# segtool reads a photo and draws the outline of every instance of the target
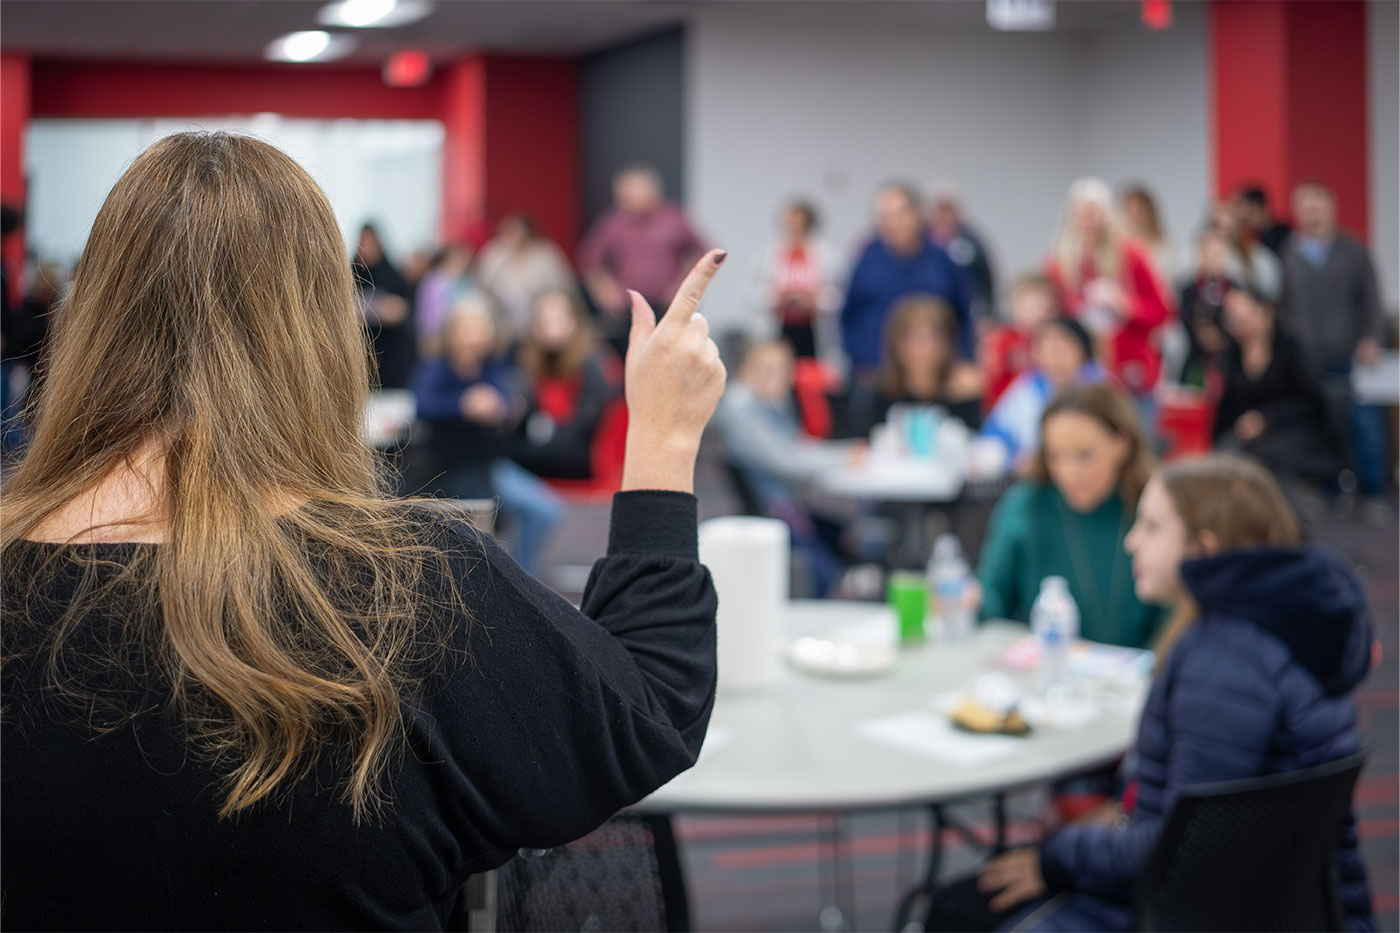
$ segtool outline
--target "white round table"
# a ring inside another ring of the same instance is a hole
[[[894,670],[867,680],[837,680],[802,673],[785,664],[776,683],[766,689],[717,697],[705,744],[696,765],[630,809],[663,822],[673,813],[841,813],[928,805],[932,821],[925,879],[900,897],[893,928],[902,930],[919,898],[937,891],[945,826],[967,834],[944,810],[945,803],[990,796],[996,819],[995,847],[1007,838],[1004,794],[1111,763],[1131,747],[1147,683],[1141,675],[1076,686],[1092,700],[1097,715],[1072,730],[1041,729],[1023,737],[966,735],[949,727],[945,704],[981,674],[995,671],[1001,652],[1028,633],[1026,625],[991,622],[961,645],[930,643],[900,649]],[[897,624],[890,608],[878,604],[830,601],[789,602],[781,630],[787,640],[809,635],[857,642],[892,641]],[[819,872],[823,901],[818,920],[823,931],[843,931],[853,913],[855,891],[843,869],[841,821],[831,820],[830,865]],[[1029,688],[1029,675],[1013,675]]]
[[[816,481],[817,488],[827,494],[840,497],[889,502],[925,504],[946,504],[955,501],[962,493],[964,482],[962,472],[936,460],[907,459],[884,461],[867,458],[861,463],[845,463],[834,469],[824,472]]]
[[[997,793],[1049,781],[1113,761],[1132,746],[1145,684],[1107,686],[1096,719],[1077,729],[1062,731],[1040,730],[1021,738],[931,734],[932,743],[922,748],[898,745],[871,733],[906,721],[915,732],[947,717],[936,705],[940,697],[971,684],[978,675],[994,670],[998,654],[1027,631],[1025,625],[999,623],[982,626],[971,641],[957,645],[929,643],[902,649],[894,671],[868,681],[827,679],[800,672],[785,664],[774,686],[747,694],[719,694],[698,763],[633,807],[642,812],[842,812],[926,804]],[[878,604],[829,601],[790,602],[783,626],[784,637],[825,636],[844,628],[856,641],[883,627],[895,631],[893,612]]]

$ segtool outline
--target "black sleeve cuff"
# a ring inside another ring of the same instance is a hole
[[[616,493],[613,499],[608,555],[626,553],[676,557],[698,561],[698,504],[695,495],[680,492],[643,490]]]

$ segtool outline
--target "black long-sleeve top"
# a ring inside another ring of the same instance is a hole
[[[1305,355],[1298,343],[1286,334],[1276,331],[1269,365],[1255,377],[1246,372],[1240,347],[1233,344],[1226,353],[1224,361],[1224,390],[1217,409],[1215,431],[1217,438],[1230,432],[1239,418],[1250,411],[1258,411],[1265,419],[1266,431],[1305,428],[1324,443],[1336,440],[1321,387],[1312,374]]]
[[[0,848],[3,924],[8,929],[436,929],[449,920],[466,876],[502,864],[520,847],[549,848],[580,837],[693,764],[705,733],[714,696],[716,595],[707,572],[697,559],[695,498],[674,492],[630,492],[615,497],[608,553],[594,567],[580,610],[525,573],[491,541],[458,521],[424,512],[415,519],[448,535],[450,559],[472,619],[450,618],[453,656],[408,714],[408,747],[387,782],[393,805],[357,827],[319,769],[283,797],[219,821],[220,776],[189,753],[160,702],[114,733],[98,734],[42,704],[43,663],[5,663],[0,724],[0,806],[5,816]],[[61,546],[25,542],[2,570],[7,617],[39,561]],[[77,571],[45,583],[30,611],[53,613],[73,598]],[[117,632],[127,608],[115,603],[86,618],[76,639]],[[146,543],[94,546],[116,562]],[[4,627],[7,658],[25,630],[9,616]],[[161,699],[160,684],[131,683],[148,701]]]
[[[592,445],[595,432],[609,403],[618,397],[621,391],[606,376],[598,359],[589,357],[573,381],[573,409],[568,420],[555,420],[545,409],[536,385],[525,392],[526,408],[511,448],[512,457],[528,470],[543,478],[586,479],[592,475]],[[536,428],[543,421],[544,431]]]

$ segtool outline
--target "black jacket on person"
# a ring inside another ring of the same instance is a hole
[[[53,306],[33,297],[26,297],[17,307],[9,307],[8,302],[0,318],[0,330],[3,334],[3,359],[20,362],[31,368],[38,364],[46,344],[51,323]]]
[[[391,325],[382,324],[369,312],[366,317],[378,369],[380,385],[385,388],[402,388],[406,386],[416,357],[414,317],[413,313],[414,291],[400,271],[385,258],[370,266],[358,261],[351,266],[362,301],[368,302],[377,292],[400,297],[408,304],[408,312],[402,322]]]
[[[970,298],[970,319],[975,322],[980,318],[995,320],[996,311],[995,277],[988,251],[981,236],[969,226],[961,225],[956,236],[946,243],[940,244],[963,273]]]
[[[1286,224],[1275,220],[1268,228],[1259,235],[1259,242],[1278,256],[1283,257],[1285,247],[1292,233],[1292,229]]]
[[[1326,399],[1301,347],[1293,338],[1276,329],[1272,357],[1267,368],[1255,378],[1245,372],[1241,350],[1233,345],[1224,356],[1224,390],[1217,409],[1215,428],[1217,443],[1228,439],[1227,446],[1240,447],[1278,475],[1325,482],[1334,479],[1343,465],[1344,440],[1330,413]],[[1235,424],[1248,411],[1258,411],[1265,421],[1263,435],[1251,441],[1239,443],[1231,435]]]
[[[608,378],[597,357],[587,357],[573,380],[573,411],[567,420],[556,420],[543,411],[537,393],[527,388],[525,392],[526,410],[511,446],[511,457],[532,473],[545,479],[589,479],[592,475],[592,447],[594,435],[607,405],[620,395],[619,390]]]
[[[698,561],[695,497],[669,492],[628,492],[615,496],[608,554],[594,566],[580,610],[521,570],[496,544],[457,521],[415,508],[410,517],[425,539],[446,547],[471,616],[424,618],[445,624],[452,651],[416,701],[406,702],[407,749],[389,771],[390,808],[357,826],[332,788],[334,773],[323,767],[279,797],[220,821],[221,775],[187,748],[168,712],[168,687],[149,678],[142,644],[126,645],[131,674],[93,670],[106,699],[126,699],[142,711],[128,724],[105,734],[88,728],[86,708],[72,709],[43,690],[45,658],[10,660],[72,600],[79,573],[71,560],[61,560],[26,607],[21,598],[40,561],[64,547],[23,541],[3,571],[3,688],[0,871],[6,929],[441,930],[458,908],[464,878],[506,862],[520,847],[549,848],[579,838],[694,763],[705,734],[714,695],[716,596],[708,573]],[[118,638],[133,608],[110,599],[83,619],[71,641],[80,661],[84,646]],[[94,545],[100,555],[121,563],[146,544]],[[424,584],[429,592],[443,592],[436,574]]]
[[[1219,365],[1219,360],[1215,354],[1208,353],[1201,345],[1200,335],[1203,328],[1211,327],[1224,336],[1223,311],[1224,299],[1230,289],[1236,287],[1227,277],[1213,278],[1197,278],[1181,289],[1179,297],[1180,318],[1188,337],[1188,356],[1182,363],[1178,379],[1181,384],[1201,388],[1207,386],[1207,374]]]

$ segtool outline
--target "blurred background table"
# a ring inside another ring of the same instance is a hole
[[[961,499],[965,481],[963,472],[935,459],[902,459],[886,460],[867,457],[860,461],[848,461],[823,474],[816,483],[818,491],[826,495],[876,504],[895,521],[895,539],[889,552],[889,562],[896,569],[921,569],[928,558],[933,543],[928,520],[930,511],[941,512],[940,528],[946,528],[950,521],[948,511]]]

